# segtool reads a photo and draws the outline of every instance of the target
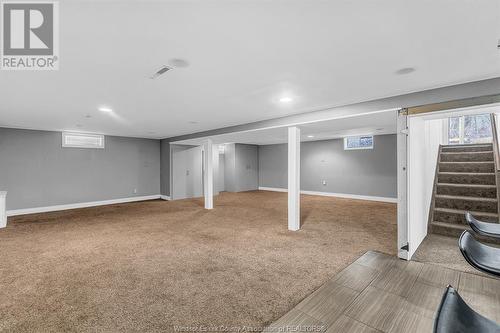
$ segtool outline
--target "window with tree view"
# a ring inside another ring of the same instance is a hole
[[[479,115],[468,115],[457,117],[451,117],[448,121],[448,144],[465,144],[488,143],[492,141],[492,134],[491,119],[489,114],[481,114]]]

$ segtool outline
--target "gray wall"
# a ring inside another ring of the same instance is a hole
[[[258,167],[258,146],[246,144],[227,144],[225,147],[224,162],[225,160],[225,190],[229,192],[238,192],[258,189],[258,176],[259,172]]]
[[[7,210],[115,199],[137,196],[156,195],[160,193],[160,140],[155,140],[106,136],[104,149],[90,149],[62,148],[60,132],[38,131],[0,128],[0,190],[8,191]]]
[[[166,140],[161,140],[160,147],[160,166],[161,170],[160,175],[160,182],[161,194],[166,196],[170,196],[170,143]]]
[[[274,144],[272,145],[265,145],[259,146],[259,186],[264,187],[283,188],[287,188],[288,160],[288,144]],[[304,142],[301,146],[302,151],[304,148]]]
[[[236,191],[238,192],[242,191],[257,190],[259,186],[259,169],[258,150],[258,146],[254,145],[244,144],[236,144],[235,174],[236,184]]]
[[[225,171],[224,175],[225,181],[225,191],[232,192],[236,192],[235,163],[236,154],[235,149],[236,144],[226,144],[225,147],[224,161],[225,167]]]
[[[302,142],[301,147],[301,190],[387,197],[397,198],[397,149],[396,134],[374,136],[374,150],[343,150],[343,139],[308,142]],[[259,146],[259,187],[287,188],[287,143],[286,144],[272,145]],[[324,179],[327,185],[321,184]]]
[[[224,154],[219,154],[219,161],[217,179],[217,192],[220,192],[225,191],[225,158]]]

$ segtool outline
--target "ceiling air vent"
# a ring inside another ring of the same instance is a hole
[[[172,68],[164,65],[160,68],[149,78],[154,79],[155,79],[164,74],[170,70],[172,70]]]

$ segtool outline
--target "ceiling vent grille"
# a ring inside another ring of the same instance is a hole
[[[172,70],[172,68],[165,65],[161,67],[149,78],[153,79],[157,79],[160,76],[171,70]]]

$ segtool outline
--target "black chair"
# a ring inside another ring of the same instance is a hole
[[[462,254],[468,263],[477,269],[500,278],[500,248],[492,247],[478,242],[469,231],[464,231],[461,235],[459,241],[459,247]]]
[[[500,238],[500,223],[489,223],[480,221],[475,218],[470,212],[466,212],[465,217],[467,222],[474,232],[481,235],[496,238]]]
[[[500,333],[500,326],[494,322],[484,317],[476,312],[468,306],[453,287],[448,286],[445,291],[436,315],[434,323],[434,333],[464,333],[468,332],[473,333],[489,333],[491,332]]]

